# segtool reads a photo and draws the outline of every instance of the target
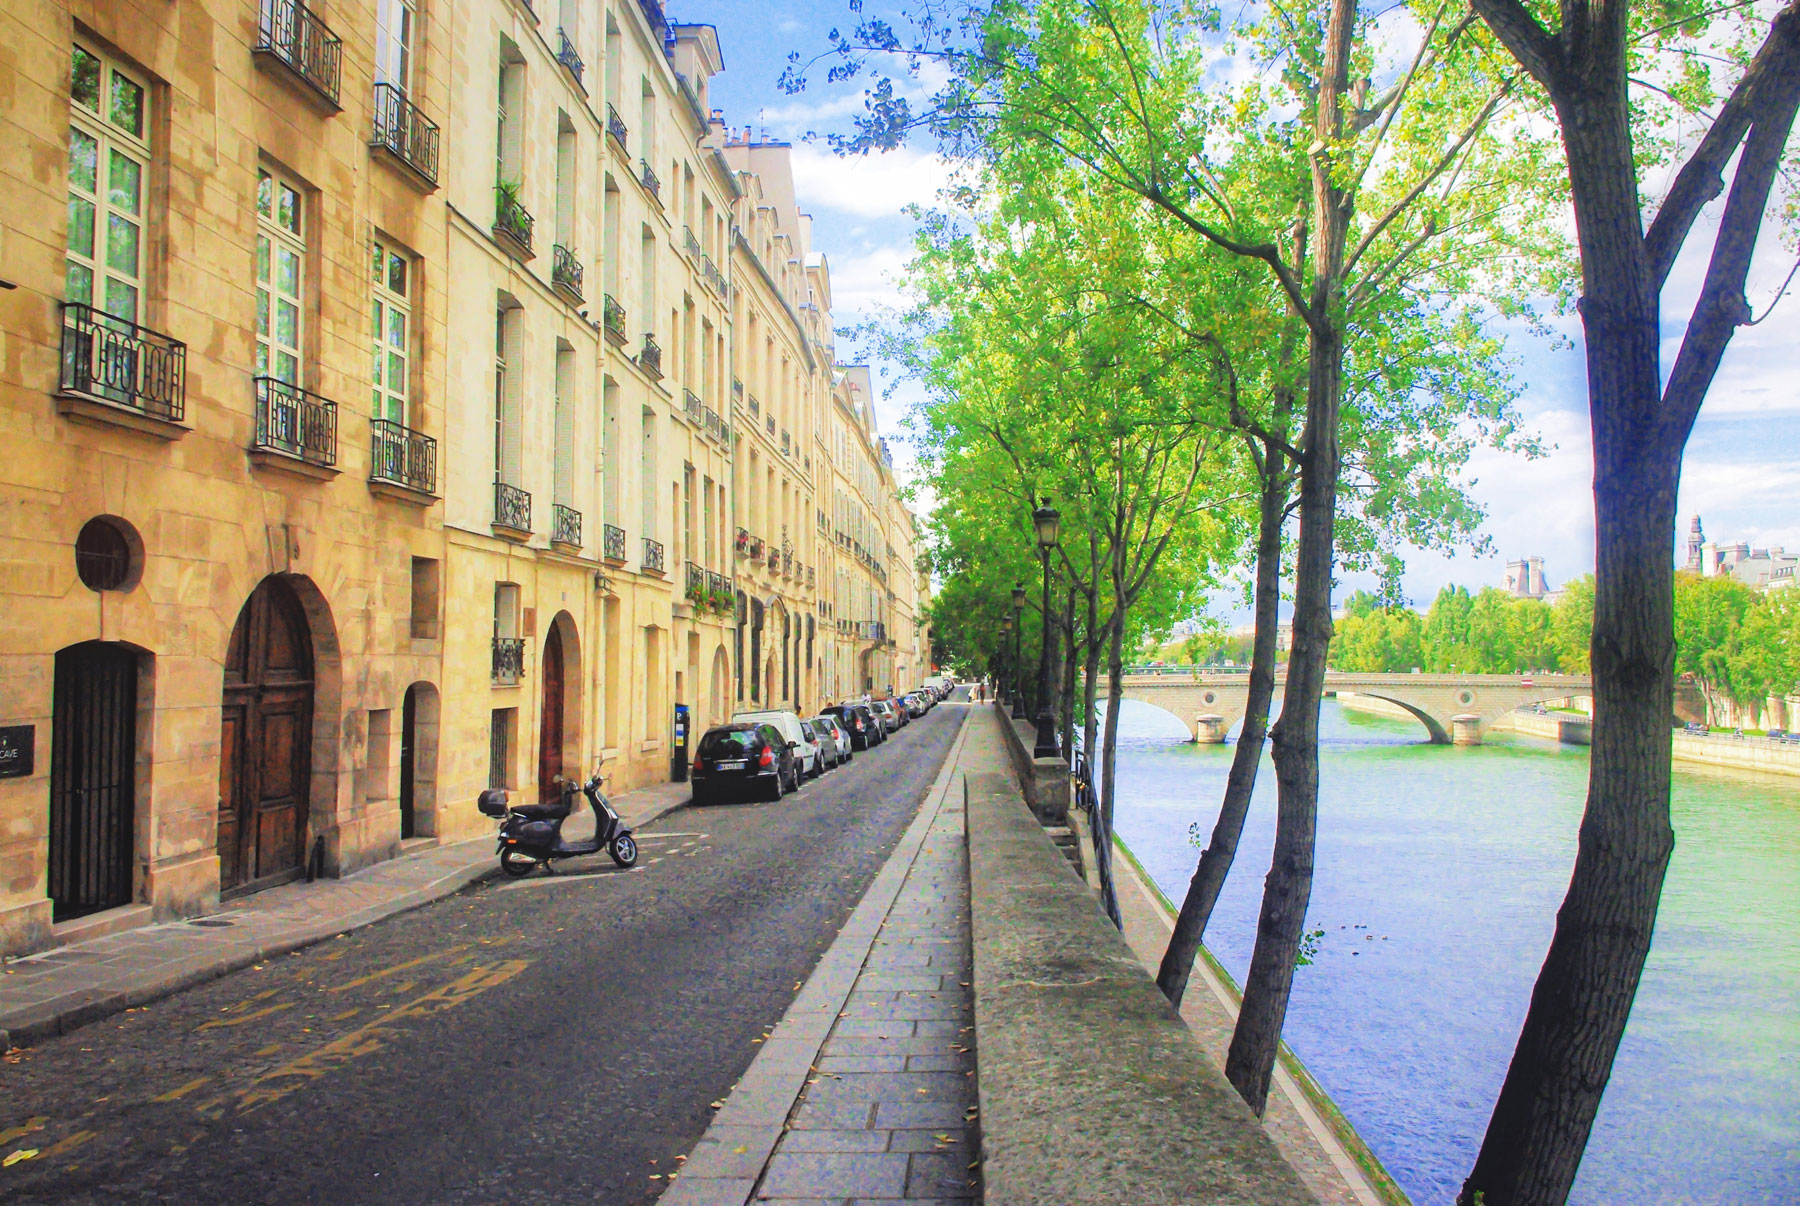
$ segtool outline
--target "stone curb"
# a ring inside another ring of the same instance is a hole
[[[665,1193],[658,1200],[658,1206],[747,1206],[799,1098],[895,900],[948,795],[968,733],[971,714],[967,713],[920,810],[775,1029],[729,1094]]]
[[[121,988],[81,988],[52,999],[0,1012],[0,1051],[26,1046],[73,1031],[127,1009],[140,1007],[256,964],[285,955],[411,911],[498,875],[498,865],[490,852],[478,859],[391,899],[324,922],[314,923],[277,938],[222,953],[204,952],[132,977],[121,977]],[[631,828],[643,827],[687,806],[688,800],[676,800],[655,806],[628,821]],[[393,866],[394,860],[376,866]]]

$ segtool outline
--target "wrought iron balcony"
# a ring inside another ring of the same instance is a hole
[[[763,539],[758,537],[752,537],[749,544],[749,550],[750,556],[753,561],[759,561],[763,558],[765,550],[765,543]]]
[[[636,361],[642,369],[660,380],[662,375],[661,360],[661,350],[652,333],[647,332],[644,337],[642,347]]]
[[[602,310],[603,330],[606,338],[616,346],[622,346],[627,342],[626,323],[627,317],[625,307],[609,294],[603,295]]]
[[[705,425],[707,433],[713,437],[722,441],[727,439],[721,415],[710,407],[705,407]]]
[[[628,128],[613,105],[609,102],[606,107],[606,133],[615,140],[622,152],[626,150],[628,137]]]
[[[660,181],[656,174],[646,160],[639,159],[640,183],[650,195],[652,199],[661,205],[660,188]]]
[[[731,580],[725,575],[709,570],[706,574],[707,588],[716,595],[722,593],[729,593],[731,589]]]
[[[526,490],[497,480],[495,486],[495,497],[494,526],[509,529],[516,532],[527,533],[531,532],[531,496]]]
[[[431,187],[436,187],[439,160],[440,128],[410,102],[401,90],[391,84],[379,83],[374,86],[374,112],[370,145],[388,153]]]
[[[766,417],[766,429],[768,434],[772,437],[776,434],[777,426],[775,417],[771,411]]]
[[[581,84],[584,64],[572,40],[564,28],[558,27],[558,40],[557,59],[571,74],[577,83]]]
[[[261,0],[255,54],[260,58],[278,63],[325,100],[333,110],[339,108],[342,44],[319,17],[300,0]]]
[[[816,578],[815,567],[807,566],[805,574],[806,585],[810,589],[816,587]]]
[[[59,391],[60,395],[106,403],[159,419],[180,423],[185,415],[185,343],[79,303],[63,303]]]
[[[334,466],[337,459],[337,403],[276,378],[256,377],[254,381],[256,393],[255,428],[251,445],[253,450],[277,452],[323,468]]]
[[[494,685],[517,685],[523,674],[525,639],[513,637],[493,637],[492,642],[492,661],[491,680]]]
[[[578,303],[583,300],[582,290],[584,270],[574,251],[559,244],[553,244],[552,286],[561,290],[574,301]]]
[[[747,553],[750,545],[750,536],[746,528],[737,527],[735,537],[735,549],[741,555]]]
[[[641,564],[643,570],[660,574],[664,572],[665,566],[664,546],[656,540],[646,537],[643,541]]]
[[[744,396],[744,387],[741,379],[734,376],[732,383],[732,390],[735,399],[741,401]]]
[[[705,588],[705,571],[693,561],[687,561],[686,566],[685,588],[688,598],[696,598]]]
[[[767,561],[768,569],[772,572],[778,572],[781,564],[781,553],[779,549],[771,545],[768,550]]]
[[[621,528],[611,524],[603,524],[602,532],[603,536],[602,554],[604,559],[620,563],[626,560],[626,532]]]
[[[759,401],[753,394],[747,396],[748,399],[747,404],[750,415],[754,418],[759,417],[760,405]]]
[[[582,538],[583,518],[580,511],[559,503],[552,503],[552,519],[551,542],[580,548],[583,542]]]
[[[788,456],[791,452],[791,443],[790,434],[786,429],[782,429],[780,433],[780,442],[782,453]]]
[[[522,204],[515,187],[497,183],[495,191],[496,204],[494,225],[491,230],[495,236],[510,243],[528,259],[534,254],[533,245],[534,219]]]
[[[437,459],[436,443],[433,438],[388,420],[372,418],[370,481],[388,483],[426,494],[435,494]]]
[[[703,424],[705,407],[700,398],[691,390],[683,389],[684,410],[687,418],[697,425]]]
[[[684,225],[682,229],[684,249],[693,256],[699,257],[703,255],[701,245],[689,226]]]

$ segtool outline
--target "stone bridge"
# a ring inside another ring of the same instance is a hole
[[[1484,728],[1519,707],[1592,694],[1592,679],[1584,675],[1493,675],[1329,672],[1325,695],[1353,694],[1379,699],[1397,706],[1423,723],[1433,743],[1479,744]],[[1180,672],[1127,675],[1123,681],[1125,698],[1150,704],[1181,718],[1196,742],[1222,742],[1244,716],[1247,692],[1247,674]]]

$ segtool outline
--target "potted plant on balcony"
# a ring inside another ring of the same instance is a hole
[[[735,602],[732,591],[728,588],[715,588],[711,593],[711,607],[721,615],[729,614],[734,608]]]

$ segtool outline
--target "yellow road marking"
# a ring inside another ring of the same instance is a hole
[[[246,1009],[256,1002],[264,1000],[274,996],[277,990],[269,989],[254,995],[238,1003],[222,1008],[220,1012],[227,1013],[234,1013]]]
[[[211,1080],[211,1076],[202,1076],[151,1099],[152,1103],[165,1103],[175,1101],[205,1085]]]
[[[467,949],[466,944],[419,957],[357,978],[340,985],[331,987],[325,990],[334,993],[352,989],[407,969],[440,959]]]
[[[195,1033],[211,1029],[233,1027],[292,1008],[294,1003],[288,1002],[274,1005],[230,1018],[209,1020],[196,1028]]]
[[[0,1130],[0,1145],[10,1143],[26,1135],[44,1128],[48,1121],[48,1116],[34,1116],[29,1118],[23,1123],[4,1130]]]
[[[273,1054],[281,1050],[282,1044],[278,1043],[272,1043],[256,1051],[253,1055],[260,1056],[264,1056]]]
[[[381,1051],[390,1032],[401,1020],[426,1017],[454,1007],[512,978],[529,966],[530,960],[510,960],[474,969],[458,979],[429,992],[351,1032],[257,1078],[248,1088],[197,1107],[202,1115],[215,1120],[229,1113],[239,1116],[276,1101],[308,1085],[356,1058]]]
[[[48,1159],[64,1154],[78,1147],[96,1137],[96,1132],[84,1130],[73,1133],[66,1137],[42,1153],[42,1158]]]
[[[329,1022],[337,1022],[349,1019],[361,1011],[360,1007],[349,1009],[339,1014],[330,1017],[326,1019]]]

